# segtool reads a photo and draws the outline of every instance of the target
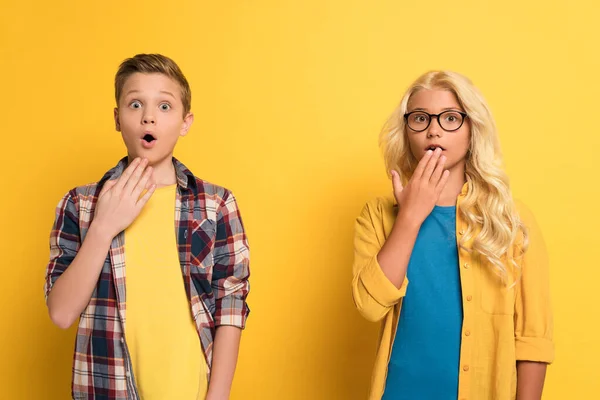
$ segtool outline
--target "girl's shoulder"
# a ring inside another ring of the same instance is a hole
[[[370,219],[374,222],[383,222],[387,220],[394,220],[398,211],[398,205],[393,195],[384,196],[376,197],[368,201],[364,206],[361,213],[361,217]]]

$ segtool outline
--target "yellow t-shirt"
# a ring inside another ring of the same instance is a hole
[[[204,399],[207,390],[206,363],[185,290],[177,248],[174,219],[175,211],[176,185],[157,189],[135,221],[125,230],[126,282],[126,313],[125,336],[131,357],[135,381],[142,400],[163,400],[167,399],[190,400]]]

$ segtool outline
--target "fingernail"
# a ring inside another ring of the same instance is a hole
[[[427,150],[426,154],[429,155],[433,153],[432,150]]]

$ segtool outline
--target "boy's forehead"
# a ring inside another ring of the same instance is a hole
[[[162,73],[144,73],[136,72],[131,75],[124,81],[122,95],[125,96],[131,93],[150,93],[154,92],[158,93],[162,92],[166,92],[173,95],[180,94],[181,89],[179,83],[174,79]],[[176,96],[179,100],[180,96]]]

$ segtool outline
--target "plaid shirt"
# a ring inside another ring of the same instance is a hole
[[[244,329],[249,310],[246,300],[249,290],[249,252],[247,239],[235,198],[230,191],[197,178],[181,163],[173,158],[178,184],[175,206],[175,222],[180,264],[186,291],[210,374],[212,362],[212,348],[216,327],[226,324]],[[139,399],[126,342],[124,337],[126,318],[126,290],[124,236],[123,231],[113,239],[102,270],[88,305],[80,316],[74,354],[72,392],[73,399],[120,400]],[[50,237],[50,259],[46,273],[45,292],[46,300],[54,284],[74,259],[90,227],[101,188],[106,181],[118,178],[127,166],[127,159],[123,158],[114,168],[107,172],[99,182],[76,188],[67,193],[57,205],[55,222]]]

